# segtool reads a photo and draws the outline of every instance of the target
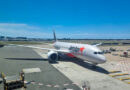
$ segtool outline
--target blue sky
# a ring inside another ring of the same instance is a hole
[[[108,39],[114,38],[115,39],[117,38],[130,39],[130,4],[129,6],[130,1],[128,0],[1,0],[0,3],[0,35],[11,36],[23,36],[41,38],[52,38],[52,29],[56,29],[57,37],[62,38],[66,37],[69,38],[92,38],[97,39],[101,38]]]

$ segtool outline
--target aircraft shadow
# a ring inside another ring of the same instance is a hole
[[[98,66],[93,67],[92,64],[85,62],[83,60],[76,58],[62,58],[59,60],[57,61],[71,62],[75,63],[85,68],[98,72],[106,74],[109,74],[109,72],[103,68]],[[37,61],[48,61],[48,59],[40,58],[6,58],[4,59],[11,60],[24,60]],[[54,64],[59,63],[57,62],[55,63],[51,63]]]
[[[65,58],[61,59],[58,61],[63,61],[76,63],[77,64],[85,68],[98,72],[106,74],[109,74],[109,72],[103,68],[98,66],[94,66],[93,68],[92,64],[88,63],[89,62],[84,62],[83,60],[76,58],[70,58],[64,59]]]
[[[47,61],[49,59],[39,58],[6,58],[4,59],[13,60],[24,60],[37,61]]]

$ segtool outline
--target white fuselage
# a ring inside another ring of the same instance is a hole
[[[99,64],[107,62],[106,61],[106,59],[101,50],[97,47],[92,45],[84,44],[69,43],[65,42],[58,42],[58,41],[54,43],[54,47],[57,49],[68,50],[70,51],[70,54],[74,55],[74,56],[83,60],[85,60],[90,62],[94,64]]]

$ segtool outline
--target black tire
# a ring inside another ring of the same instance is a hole
[[[56,61],[54,60],[49,60],[49,63],[56,63]]]
[[[58,54],[58,60],[62,59],[61,58]]]

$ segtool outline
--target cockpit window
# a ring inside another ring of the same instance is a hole
[[[94,52],[94,54],[103,54],[103,52]]]
[[[98,54],[103,54],[103,52],[98,52]]]
[[[97,54],[97,52],[94,52],[94,54]]]

